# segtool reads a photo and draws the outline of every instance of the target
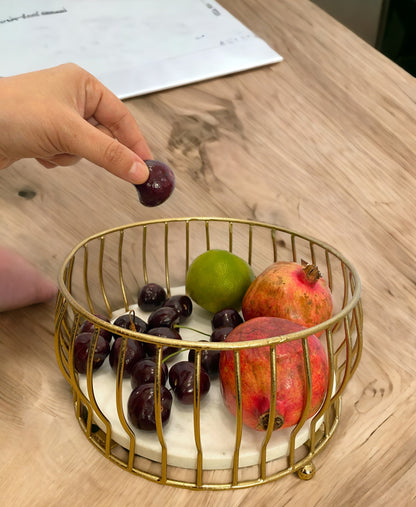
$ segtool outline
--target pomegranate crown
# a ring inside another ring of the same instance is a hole
[[[309,263],[303,260],[301,262],[306,279],[311,283],[316,283],[322,276],[317,266],[313,264],[309,264]]]

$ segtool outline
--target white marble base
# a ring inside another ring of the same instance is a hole
[[[211,382],[210,391],[201,402],[200,413],[201,442],[203,453],[203,468],[209,470],[228,469],[232,467],[234,455],[236,420],[225,407],[220,391],[220,383],[218,379]],[[163,428],[164,437],[168,452],[168,465],[192,469],[196,468],[197,452],[194,435],[193,407],[181,404],[174,396],[170,418]],[[130,445],[130,440],[121,423],[117,414],[115,390],[116,378],[107,359],[103,365],[93,376],[94,392],[98,406],[111,423],[112,429],[112,438],[119,444],[128,449]],[[251,466],[260,463],[261,447],[266,434],[244,426],[239,457],[239,467]],[[131,427],[136,436],[136,454],[157,462],[161,462],[161,446],[156,432],[148,432]],[[274,432],[268,445],[267,462],[288,454],[291,428],[284,428]],[[184,325],[210,333],[211,329],[210,314],[195,304],[192,316]],[[125,417],[128,422],[127,403],[131,390],[130,379],[124,379],[123,384],[123,408]],[[309,437],[309,426],[307,422],[296,437],[296,447],[302,446]],[[208,338],[192,331],[181,329],[181,338],[195,341]],[[83,392],[87,394],[86,376],[80,374],[80,386]],[[138,316],[146,320],[148,316],[136,306],[132,306]],[[188,351],[184,351],[171,362],[187,359]],[[184,294],[184,286],[173,290],[171,294]],[[105,426],[99,418],[93,420],[101,429],[105,430]],[[122,309],[115,316],[125,313]]]

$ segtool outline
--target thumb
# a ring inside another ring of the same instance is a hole
[[[143,183],[148,179],[149,173],[148,168],[140,156],[111,136],[92,125],[86,121],[82,121],[82,126],[78,120],[74,131],[79,133],[72,137],[67,151],[86,159],[95,164],[105,169],[111,173],[133,184],[139,184]],[[145,159],[151,158],[151,154],[149,150],[142,150]]]

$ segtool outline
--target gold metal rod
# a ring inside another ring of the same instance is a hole
[[[323,403],[319,410],[313,417],[310,424],[310,440],[309,447],[312,454],[316,448],[316,430],[315,430],[317,422],[321,417],[324,414],[328,411],[332,400],[332,395],[334,388],[335,377],[334,368],[335,368],[333,346],[332,331],[329,329],[326,330],[327,357],[329,374],[328,379],[328,385]],[[324,437],[328,436],[329,428],[327,424],[324,424]]]
[[[235,443],[233,460],[232,479],[232,485],[235,486],[238,484],[239,467],[239,456],[241,444],[242,434],[242,397],[241,374],[240,354],[239,350],[235,350],[233,354],[234,356],[235,381],[236,387],[236,436]]]
[[[84,247],[84,257],[83,272],[84,288],[87,301],[89,309],[91,313],[94,313],[94,308],[91,296],[89,289],[88,278],[88,247],[86,244]]]
[[[119,234],[118,258],[118,269],[119,281],[122,294],[124,307],[126,312],[128,311],[129,307],[127,299],[126,293],[123,276],[123,261],[122,263],[123,255],[123,248],[124,234],[124,230],[121,230]]]
[[[273,227],[271,230],[271,236],[273,251],[273,262],[276,262],[278,257],[277,256],[277,250],[276,235],[276,231]]]
[[[313,241],[309,241],[309,244],[311,256],[311,263],[315,265],[316,265],[316,260],[315,245]]]
[[[144,284],[147,284],[149,280],[148,281],[147,264],[147,230],[148,230],[147,226],[143,226],[142,247],[142,266],[143,272]]]
[[[269,354],[270,358],[270,399],[269,418],[266,433],[261,447],[260,474],[262,481],[266,478],[267,451],[267,447],[274,429],[274,425],[276,414],[277,385],[276,351],[276,345],[271,345]]]
[[[205,226],[206,244],[206,250],[210,250],[210,237],[209,222],[207,219],[205,222]]]
[[[168,298],[171,294],[170,282],[169,267],[169,224],[167,221],[165,224],[164,246],[164,252],[165,274],[165,281]]]
[[[105,238],[103,235],[100,239],[100,243],[99,264],[99,271],[98,273],[101,291],[107,311],[109,315],[112,313],[108,298],[106,294],[106,292],[104,282],[104,272],[103,268],[105,243]]]
[[[296,437],[308,418],[308,414],[311,406],[312,392],[312,376],[310,360],[310,355],[308,338],[304,338],[302,341],[302,347],[304,363],[303,368],[305,380],[305,384],[306,396],[301,416],[298,422],[292,431],[290,437],[289,467],[294,468],[295,452],[295,447]]]
[[[252,265],[253,245],[253,228],[250,224],[249,226],[248,245],[248,259],[247,261],[250,266]]]
[[[190,262],[190,231],[189,233],[190,226],[190,222],[187,220],[185,223],[185,272],[187,273],[189,268]]]
[[[69,365],[64,363],[62,351],[65,346],[67,353],[69,353],[69,345],[67,348],[65,341],[60,339],[62,335],[61,334],[61,325],[64,320],[64,318],[67,308],[67,304],[62,297],[62,301],[60,306],[57,310],[57,316],[55,324],[55,352],[58,362],[58,364],[65,379],[70,383],[71,381],[69,370]],[[67,330],[62,330],[63,333]]]
[[[296,236],[295,234],[291,234],[290,236],[291,238],[291,242],[292,258],[294,262],[297,262],[297,257],[296,240]]]
[[[68,262],[67,266],[65,269],[65,275],[63,276],[64,284],[72,294],[72,276],[74,267],[75,257],[71,257]]]
[[[357,346],[355,349],[355,358],[354,363],[351,368],[351,376],[355,372],[361,359],[363,347],[363,333],[362,316],[362,312],[361,301],[352,311],[355,316],[356,328],[356,334],[357,332],[356,341]]]
[[[165,484],[167,480],[167,448],[163,433],[162,416],[161,391],[162,381],[161,383],[162,372],[163,346],[157,346],[155,359],[156,363],[154,386],[155,386],[155,412],[156,430],[161,448],[161,473],[160,480],[162,484]]]
[[[127,422],[123,409],[122,396],[122,389],[124,373],[124,368],[126,355],[126,351],[128,339],[122,335],[120,340],[122,340],[119,352],[119,358],[117,366],[116,381],[116,405],[118,418],[124,430],[127,434],[129,438],[129,449],[127,467],[129,471],[132,471],[134,465],[135,449],[135,435],[131,428]]]
[[[94,356],[98,338],[99,334],[99,328],[95,328],[91,340],[88,354],[87,365],[86,377],[87,383],[87,390],[90,402],[95,412],[101,420],[105,425],[107,430],[107,434],[110,434],[110,428],[111,426],[109,421],[100,408],[97,403],[94,391],[93,384],[93,374]],[[88,413],[87,435],[88,439],[91,435],[92,415],[90,410]],[[106,456],[108,456],[110,451],[109,440],[106,449]]]
[[[327,271],[327,276],[326,280],[329,288],[331,291],[332,293],[333,287],[333,277],[331,261],[330,257],[329,252],[325,250],[325,255]]]
[[[194,434],[195,443],[197,451],[196,485],[199,489],[202,485],[203,465],[203,456],[201,440],[200,412],[201,384],[201,350],[195,350],[195,358],[194,363],[195,367],[194,382],[194,395],[193,412]]]
[[[342,379],[337,387],[338,387],[337,392],[333,396],[334,399],[338,398],[344,390],[347,384],[351,374],[351,338],[349,325],[348,321],[348,317],[344,317],[344,339],[346,354],[346,358],[342,368],[344,372]]]

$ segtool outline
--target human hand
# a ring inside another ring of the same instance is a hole
[[[47,302],[55,298],[58,290],[55,283],[40,272],[37,267],[31,264],[17,252],[0,245],[0,313],[20,308],[34,304]]]
[[[126,107],[119,99],[91,74],[74,64],[65,64],[53,68],[0,79],[0,169],[7,167],[17,160],[24,158],[35,158],[47,168],[72,165],[81,158],[85,158],[114,174],[132,183],[139,184],[147,180],[149,172],[143,160],[154,158],[135,120]]]

